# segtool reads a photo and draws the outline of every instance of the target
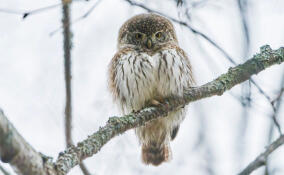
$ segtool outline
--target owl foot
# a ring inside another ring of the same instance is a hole
[[[168,104],[169,103],[165,103],[167,102],[163,99],[158,99],[160,100],[154,99],[153,99],[149,101],[148,106],[149,106],[161,107],[166,108],[167,111],[169,107]]]
[[[162,105],[161,104],[158,100],[154,99],[153,99],[150,101],[151,105],[156,106]]]

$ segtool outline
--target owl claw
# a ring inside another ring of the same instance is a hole
[[[164,106],[167,108],[168,108],[168,104],[164,102],[166,101],[162,99],[156,100],[158,99],[153,99],[151,100],[150,100],[149,104],[152,106],[158,107],[166,105]]]
[[[153,99],[149,102],[154,106],[159,106],[161,104],[158,100],[154,99]]]

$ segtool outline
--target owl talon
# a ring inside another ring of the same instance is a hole
[[[153,99],[149,102],[154,106],[158,106],[162,104],[157,100]]]

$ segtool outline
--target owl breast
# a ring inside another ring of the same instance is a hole
[[[188,88],[194,82],[192,78],[191,67],[187,58],[182,50],[173,49],[171,49],[160,51],[151,56],[145,53],[139,53],[135,51],[129,51],[116,58],[116,60],[112,61],[112,68],[114,68],[113,75],[113,92],[117,102],[124,113],[127,113],[138,110],[144,107],[147,102],[152,99],[157,99],[170,96],[171,95],[182,95],[184,88]]]

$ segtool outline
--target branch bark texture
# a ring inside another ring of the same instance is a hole
[[[81,163],[81,161],[95,154],[111,139],[117,135],[121,134],[130,129],[141,126],[150,121],[167,115],[167,113],[176,109],[184,106],[191,102],[215,95],[222,95],[225,91],[229,90],[236,85],[248,80],[252,75],[256,74],[270,66],[284,62],[284,49],[283,47],[273,51],[269,46],[262,46],[259,54],[254,55],[250,60],[233,68],[230,68],[226,74],[223,74],[216,79],[199,87],[195,87],[185,90],[183,97],[171,97],[167,99],[159,106],[145,108],[137,112],[120,117],[110,117],[106,125],[102,127],[96,132],[83,141],[78,143],[77,146],[70,146],[65,151],[60,153],[56,162],[50,163],[49,159],[36,152],[19,134],[13,126],[9,122],[2,112],[0,114],[0,156],[2,161],[12,164],[20,174],[37,175],[64,175],[68,173],[70,169]],[[272,147],[275,149],[284,143],[282,136],[276,147]],[[270,151],[265,154],[269,155],[272,151]]]
[[[0,110],[0,155],[1,161],[5,163],[9,163],[17,174],[30,175],[46,175],[46,170],[44,166],[44,161],[41,155],[32,148],[17,131],[14,127],[8,120],[1,109]]]

